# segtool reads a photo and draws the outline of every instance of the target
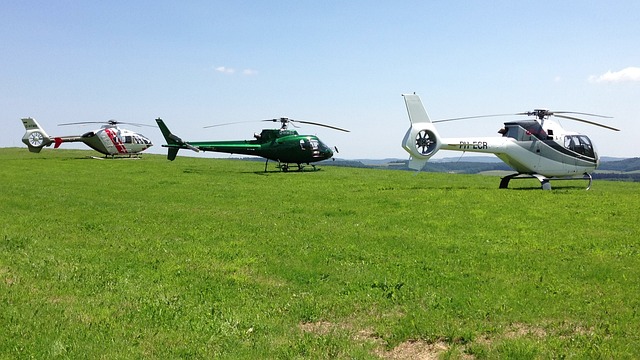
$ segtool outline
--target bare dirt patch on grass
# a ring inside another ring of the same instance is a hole
[[[449,346],[444,342],[429,343],[422,340],[409,340],[402,343],[390,350],[385,350],[385,341],[372,330],[361,330],[355,331],[351,325],[347,324],[337,324],[325,321],[318,321],[320,322],[304,323],[299,324],[299,328],[304,332],[308,332],[321,336],[326,335],[336,330],[342,329],[353,332],[352,339],[358,342],[369,342],[375,344],[374,354],[384,359],[393,359],[398,360],[411,359],[430,360],[439,358],[440,354],[449,350]]]
[[[443,342],[430,343],[420,340],[415,341],[411,340],[402,343],[392,349],[387,351],[378,349],[374,353],[384,359],[397,359],[401,360],[408,359],[432,360],[439,359],[441,354],[449,350],[449,346]]]
[[[414,359],[424,360],[439,359],[443,354],[451,351],[452,346],[445,341],[441,340],[434,342],[430,342],[418,339],[410,339],[399,344],[390,350],[386,349],[386,343],[383,338],[370,329],[356,330],[352,324],[338,324],[326,321],[306,323],[298,324],[301,331],[321,336],[325,336],[339,330],[350,332],[353,340],[360,343],[368,342],[375,345],[373,353],[380,358],[397,360]],[[466,352],[474,343],[490,349],[502,341],[526,338],[542,339],[552,336],[566,337],[567,334],[580,335],[589,334],[593,331],[579,326],[565,324],[559,334],[552,330],[548,330],[541,326],[519,323],[515,323],[506,327],[503,332],[490,335],[479,336],[473,341],[461,346],[456,346],[458,350],[452,350],[461,359],[476,359],[473,355]]]

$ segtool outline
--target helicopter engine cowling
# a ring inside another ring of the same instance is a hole
[[[421,170],[429,159],[440,149],[442,142],[434,125],[429,118],[418,95],[412,94],[404,94],[405,101],[411,126],[405,135],[402,145],[405,150],[411,155],[409,163],[409,168],[417,170]]]

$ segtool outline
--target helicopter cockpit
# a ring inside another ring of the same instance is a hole
[[[516,122],[505,123],[505,127],[501,128],[498,132],[504,137],[509,137],[519,141],[530,141],[535,139],[542,140],[553,140],[553,129],[544,130],[537,121],[520,121]],[[569,150],[584,156],[592,158],[596,158],[594,147],[592,143],[588,137],[584,135],[579,135],[564,135],[564,147]]]

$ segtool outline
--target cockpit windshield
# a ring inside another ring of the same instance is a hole
[[[593,158],[595,157],[593,146],[590,140],[587,136],[583,135],[566,135],[564,139],[564,147],[579,154]]]
[[[300,140],[300,146],[302,150],[311,150],[313,151],[318,150],[319,146],[319,140],[318,140],[310,138],[306,139]]]

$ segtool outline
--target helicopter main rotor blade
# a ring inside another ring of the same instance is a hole
[[[346,132],[350,132],[350,130],[345,129],[330,125],[328,125],[320,123],[307,121],[302,120],[298,120],[288,119],[290,120],[288,121],[301,123],[325,127],[340,131]]]
[[[121,124],[137,126],[142,127],[152,127],[156,128],[154,126],[146,124],[134,123],[123,122],[119,122],[116,124]]]
[[[612,118],[614,117],[595,114],[579,112],[561,111],[551,111],[552,116],[553,115],[558,114],[574,114],[591,116],[603,118]]]
[[[257,120],[241,121],[224,123],[206,126],[202,127],[204,128],[208,128],[224,126],[239,124],[249,123],[260,122],[289,122],[289,118],[279,118],[277,119],[271,119]]]
[[[88,122],[80,122],[66,123],[58,124],[58,126],[78,125],[95,124],[103,124],[107,122],[86,121]]]
[[[611,118],[613,117],[589,113],[565,111],[552,111],[544,109],[537,109],[530,112],[524,112],[512,114],[502,114],[484,115],[444,119],[432,121],[432,123],[436,123],[454,121],[471,119],[504,116],[535,116],[541,120],[550,116],[554,116],[585,123],[615,131],[620,131],[619,129],[595,122],[561,114],[575,114],[599,117],[602,118]]]
[[[246,123],[258,122],[256,121],[240,121],[236,122],[231,122],[219,124],[212,125],[202,127],[204,128],[208,128],[224,126],[239,124]],[[269,121],[271,121],[270,119]]]
[[[483,115],[475,116],[463,117],[453,118],[443,119],[432,121],[432,123],[436,123],[454,121],[471,119],[480,118],[493,117],[508,116],[519,115],[517,114],[494,114],[490,115]]]
[[[294,123],[301,123],[319,126],[325,127],[345,132],[350,132],[349,130],[329,125],[309,121],[301,120],[296,120],[284,117],[280,118],[257,120],[259,122],[279,122],[282,124],[282,128],[286,128],[287,125],[290,124],[295,127],[296,127]],[[233,122],[206,126],[203,128],[208,128],[235,124],[255,122],[257,121],[242,121],[240,122]]]
[[[68,123],[58,124],[58,126],[78,125],[95,124],[101,124],[116,125],[121,124],[137,126],[146,127],[154,127],[154,126],[146,124],[133,123],[116,121],[117,120],[110,120],[108,121],[92,121],[78,122]]]
[[[593,125],[605,128],[611,130],[616,131],[620,131],[619,129],[605,125],[591,121],[590,121],[583,119],[568,116],[564,115],[554,115],[557,117],[568,119]]]

